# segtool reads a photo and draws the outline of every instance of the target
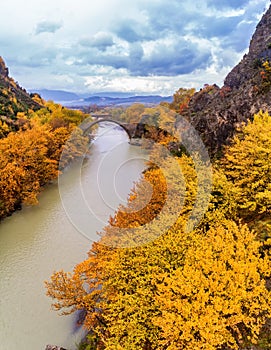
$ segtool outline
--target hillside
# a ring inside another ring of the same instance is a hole
[[[271,112],[271,96],[270,92],[271,82],[271,70],[268,62],[271,60],[271,6],[264,15],[258,25],[250,43],[249,52],[245,55],[241,61],[227,76],[224,81],[224,85],[221,89],[216,85],[208,85],[194,95],[189,104],[189,109],[183,114],[190,120],[192,124],[200,133],[211,154],[215,154],[226,143],[228,143],[234,132],[241,124],[241,123],[253,118],[253,115],[261,109],[265,111]]]
[[[9,71],[2,57],[0,57],[0,119],[8,124],[12,124],[16,118],[16,114],[19,112],[25,112],[30,109],[37,110],[41,108],[40,104],[34,101],[29,94],[14,81],[9,75]]]

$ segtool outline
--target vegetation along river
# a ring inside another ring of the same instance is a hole
[[[51,300],[45,295],[44,280],[48,279],[54,270],[60,270],[71,271],[74,265],[84,259],[92,241],[97,239],[96,232],[101,230],[120,203],[125,203],[134,182],[138,180],[145,166],[146,157],[140,147],[132,146],[128,143],[128,138],[125,132],[112,124],[99,126],[98,135],[92,145],[88,156],[83,163],[77,162],[64,171],[61,177],[60,186],[57,182],[48,186],[40,196],[38,205],[33,207],[25,207],[3,221],[0,225],[0,350],[43,350],[47,344],[56,344],[74,350],[82,335],[82,329],[76,325],[76,315],[61,317],[51,309]]]

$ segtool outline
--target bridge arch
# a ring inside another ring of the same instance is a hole
[[[84,135],[86,135],[94,125],[104,122],[110,122],[115,124],[121,127],[127,134],[130,140],[131,140],[132,136],[130,133],[130,131],[121,123],[117,121],[110,118],[101,118],[97,120],[86,124],[85,125],[81,125],[81,129],[82,129]]]

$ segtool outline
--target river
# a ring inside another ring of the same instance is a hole
[[[48,185],[39,198],[39,205],[32,207],[25,207],[0,223],[0,350],[43,350],[47,344],[59,345],[70,350],[76,350],[76,345],[82,336],[82,329],[76,326],[75,315],[61,317],[51,309],[51,301],[45,294],[44,281],[49,279],[53,271],[63,269],[67,271],[72,271],[73,266],[84,259],[92,241],[97,239],[96,232],[102,230],[108,219],[114,212],[120,203],[125,203],[134,182],[138,180],[145,166],[146,157],[140,147],[132,146],[128,143],[128,138],[124,131],[110,124],[99,127],[98,136],[90,148],[89,154],[83,163],[77,162],[64,171],[58,182]]]

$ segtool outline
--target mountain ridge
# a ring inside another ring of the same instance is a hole
[[[244,55],[242,59],[227,75],[224,82],[224,86],[220,88],[216,85],[209,85],[194,94],[189,103],[188,109],[181,115],[187,118],[199,133],[204,143],[208,149],[211,155],[219,154],[225,144],[229,143],[232,137],[241,125],[241,124],[253,119],[253,115],[261,110],[271,113],[271,70],[269,74],[265,67],[265,62],[271,62],[271,5],[258,24],[250,42],[248,53]],[[176,124],[181,126],[181,121],[178,119]]]
[[[83,94],[71,92],[63,90],[56,90],[43,89],[39,90],[30,90],[31,92],[35,92],[39,94],[43,99],[48,100],[52,100],[56,102],[61,103],[66,106],[72,106],[76,103],[76,106],[85,106],[88,104],[95,104],[100,107],[124,104],[139,103],[158,104],[163,101],[168,102],[172,102],[172,96],[165,96],[150,94],[136,94],[120,92],[105,92],[89,94],[85,93]]]

